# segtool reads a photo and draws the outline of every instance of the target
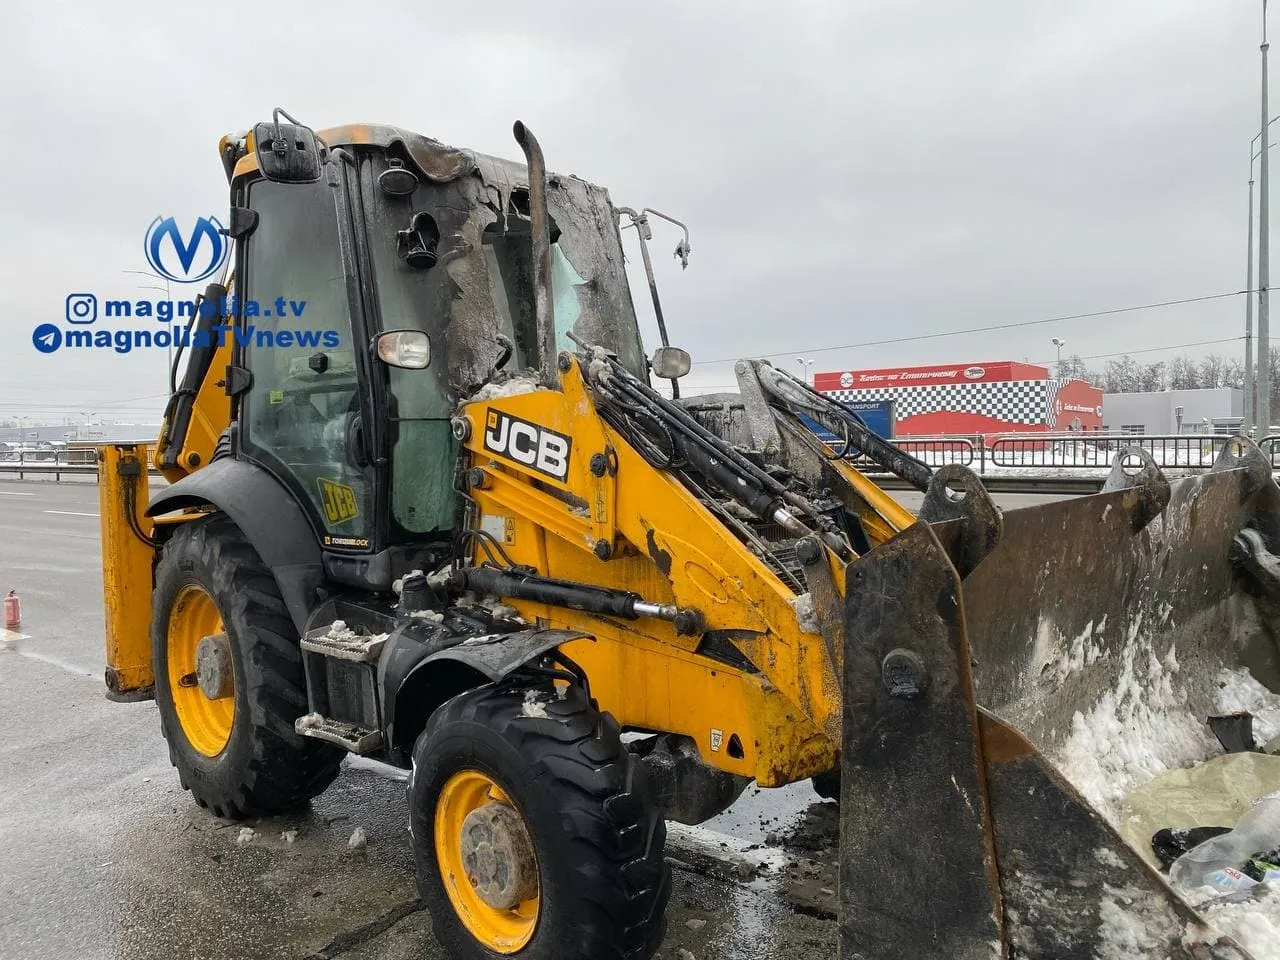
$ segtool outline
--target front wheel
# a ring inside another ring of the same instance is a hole
[[[293,721],[307,712],[305,680],[297,634],[272,573],[236,526],[222,514],[184,522],[165,545],[155,572],[151,634],[156,696],[163,733],[183,787],[218,816],[234,819],[294,812],[323,791],[338,775],[343,752],[333,746],[297,735]]]
[[[658,949],[665,927],[664,913],[670,890],[670,874],[663,858],[665,825],[647,793],[642,768],[622,745],[616,721],[594,709],[581,689],[572,686],[564,694],[489,686],[460,695],[437,710],[416,743],[409,792],[412,834],[420,887],[436,935],[450,956],[459,960],[644,960]]]

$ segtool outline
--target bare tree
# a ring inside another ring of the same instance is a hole
[[[1085,379],[1088,372],[1082,360],[1078,354],[1074,354],[1060,362],[1058,377],[1065,379]]]
[[[1173,359],[1169,366],[1169,385],[1171,389],[1180,390],[1197,389],[1200,385],[1200,376],[1195,363],[1189,357],[1182,355]]]
[[[1201,359],[1200,368],[1201,388],[1217,388],[1223,385],[1225,362],[1223,356],[1212,353]]]
[[[1242,360],[1237,357],[1231,357],[1225,361],[1223,373],[1223,386],[1239,389],[1243,389],[1245,377],[1245,368]]]
[[[1162,362],[1157,362],[1139,366],[1138,373],[1138,389],[1143,392],[1155,392],[1164,389],[1165,373],[1166,364]]]
[[[1130,355],[1123,355],[1118,358],[1107,362],[1104,380],[1104,391],[1111,393],[1130,393],[1139,391],[1140,372],[1138,363]]]

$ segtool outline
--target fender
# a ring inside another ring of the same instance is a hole
[[[422,657],[428,647],[413,636],[411,631],[401,628],[393,633],[381,658],[380,683],[386,708],[387,742],[392,753],[411,750],[415,739],[433,710],[456,695],[483,684],[497,681],[555,647],[579,639],[592,639],[591,635],[578,631],[538,628],[473,637]]]
[[[302,509],[288,490],[262,467],[229,458],[216,460],[154,495],[145,512],[149,518],[184,508],[213,506],[230,517],[274,574],[289,612],[301,636],[315,602],[315,591],[324,581],[321,551],[318,538]]]

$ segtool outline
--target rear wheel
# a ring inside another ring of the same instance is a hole
[[[416,743],[409,791],[412,833],[420,887],[435,932],[449,956],[461,960],[638,960],[652,956],[660,944],[671,879],[662,855],[666,828],[645,787],[642,766],[625,751],[614,719],[595,710],[579,688],[570,688],[561,700],[555,694],[486,687],[459,696],[436,711]],[[540,700],[530,708],[525,694]]]
[[[307,711],[305,681],[297,635],[271,572],[229,518],[217,515],[183,524],[166,544],[156,569],[151,634],[156,696],[163,732],[183,787],[220,817],[238,818],[289,813],[322,792],[338,774],[342,750],[295,734],[293,722]]]

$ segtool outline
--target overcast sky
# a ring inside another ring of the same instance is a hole
[[[648,2],[642,4],[530,3],[221,3],[214,5],[72,1],[7,6],[0,35],[0,103],[9,142],[0,154],[0,333],[9,345],[0,367],[0,416],[47,411],[139,416],[160,411],[165,375],[161,356],[40,356],[29,341],[36,323],[61,320],[68,292],[142,298],[142,236],[156,215],[223,214],[229,197],[215,147],[219,136],[268,118],[277,103],[315,128],[362,120],[394,123],[457,145],[518,157],[510,123],[520,117],[539,135],[551,167],[607,185],[616,203],[659,208],[691,224],[694,254],[683,274],[669,256],[678,235],[659,225],[653,248],[672,338],[704,362],[745,355],[815,358],[817,371],[914,363],[1054,358],[1053,335],[1085,358],[1242,335],[1243,297],[1021,329],[862,347],[826,348],[1237,291],[1244,288],[1248,143],[1259,127],[1258,0],[842,0],[828,3]],[[733,383],[729,364],[702,362],[689,381],[705,387]],[[642,286],[635,295],[649,343],[657,340]],[[1186,351],[1244,352],[1240,341]]]

